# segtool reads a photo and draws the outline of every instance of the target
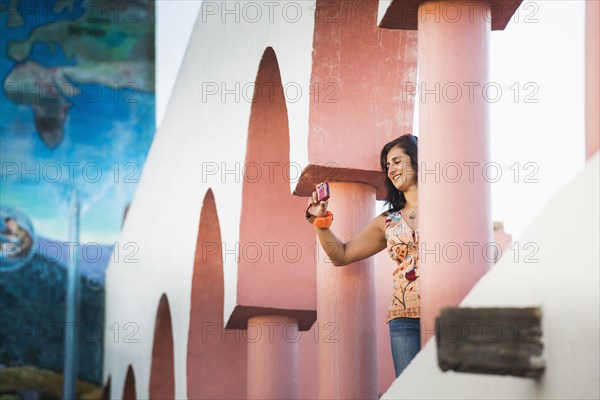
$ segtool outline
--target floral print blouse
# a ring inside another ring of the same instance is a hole
[[[391,258],[397,263],[397,268],[392,272],[394,291],[392,299],[387,315],[386,323],[395,318],[401,317],[416,318],[420,318],[420,299],[418,278],[419,256],[418,252],[419,240],[419,235],[418,230],[414,231],[407,225],[403,218],[401,211],[388,211],[384,214],[386,217],[386,222],[385,235],[387,243],[387,251]]]

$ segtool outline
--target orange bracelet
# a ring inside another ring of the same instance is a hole
[[[321,217],[316,217],[313,222],[313,224],[315,227],[323,229],[324,228],[328,228],[331,226],[333,219],[333,213],[330,211],[326,211],[326,212],[325,216]]]

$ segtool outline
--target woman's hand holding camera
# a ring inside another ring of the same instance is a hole
[[[307,211],[311,214],[317,217],[321,217],[325,216],[326,212],[327,212],[328,200],[320,201],[318,199],[317,192],[313,190],[311,199],[309,197],[308,205],[309,207]]]
[[[316,186],[316,190],[312,192],[312,196],[309,200],[306,212],[306,220],[318,228],[326,228],[330,227],[333,220],[333,214],[331,211],[327,211],[328,199],[330,198],[329,183],[325,180]]]

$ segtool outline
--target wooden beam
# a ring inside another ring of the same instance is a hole
[[[438,364],[442,371],[452,370],[458,372],[463,372],[536,378],[542,377],[545,367],[545,363],[541,356],[543,351],[541,320],[541,308],[532,307],[530,308],[447,308],[442,310],[440,315],[436,320],[436,339],[438,354]]]

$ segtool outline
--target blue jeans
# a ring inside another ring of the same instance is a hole
[[[391,344],[392,355],[396,376],[397,378],[404,369],[420,350],[421,346],[420,331],[420,318],[396,318],[389,321],[389,325]]]

